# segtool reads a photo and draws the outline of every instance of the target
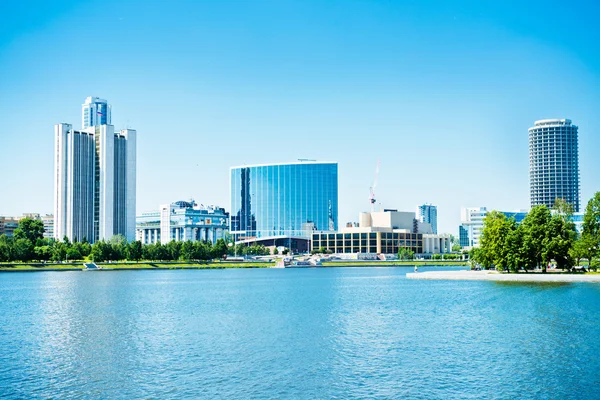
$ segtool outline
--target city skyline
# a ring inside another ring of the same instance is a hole
[[[442,2],[427,4],[294,3],[195,4],[187,1],[166,9],[155,3],[140,7],[108,1],[100,5],[89,2],[49,4],[23,9],[11,5],[7,10],[7,22],[0,31],[0,116],[7,133],[0,136],[0,147],[5,150],[0,165],[5,174],[0,202],[0,215],[18,215],[28,212],[49,213],[52,209],[52,125],[62,121],[78,121],[82,116],[74,106],[87,96],[98,96],[120,106],[118,115],[111,116],[116,129],[134,126],[142,133],[138,138],[138,213],[175,200],[194,198],[203,202],[228,206],[228,170],[232,165],[283,162],[304,158],[339,162],[339,224],[343,224],[369,208],[368,196],[376,160],[381,159],[377,198],[382,208],[413,209],[417,204],[432,203],[438,206],[438,231],[457,234],[461,207],[513,210],[529,207],[527,130],[537,119],[570,118],[579,126],[581,209],[600,186],[597,157],[600,101],[599,55],[592,50],[599,37],[590,10],[562,7],[564,23],[549,32],[544,21],[552,20],[553,7],[506,2],[501,5],[448,5]],[[111,73],[100,63],[49,63],[40,61],[68,52],[70,59],[86,60],[91,34],[73,34],[74,22],[83,19],[106,27],[102,40],[110,44]],[[23,153],[27,153],[31,161],[19,168]],[[168,24],[178,27],[169,32],[158,28]]]

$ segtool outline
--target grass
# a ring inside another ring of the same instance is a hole
[[[272,267],[276,264],[272,262],[222,262],[218,261],[208,262],[155,262],[147,261],[133,262],[123,261],[125,262],[96,263],[106,270],[146,270],[169,269],[214,269],[237,268],[267,268]],[[334,261],[324,262],[322,266],[331,267],[347,267],[392,266],[467,266],[469,262],[458,261],[426,260],[426,261],[417,260],[415,261]],[[81,262],[59,263],[0,263],[0,271],[56,271],[79,270],[84,269],[82,260]]]
[[[266,268],[274,266],[274,263],[264,262],[245,262],[241,263],[221,262],[125,262],[97,263],[102,269],[111,270],[145,270],[168,269],[213,269],[236,268]],[[83,262],[76,262],[72,263],[0,263],[0,271],[44,271],[67,270],[80,270],[84,269]]]

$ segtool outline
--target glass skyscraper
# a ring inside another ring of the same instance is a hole
[[[267,239],[281,237],[297,237],[309,239],[313,230],[325,231],[338,229],[338,164],[333,162],[300,161],[292,163],[255,165],[230,168],[231,205],[230,232],[237,241]]]
[[[579,183],[578,147],[578,127],[572,124],[570,119],[550,119],[536,121],[534,127],[529,128],[530,183],[530,194],[531,206],[544,205],[552,208],[556,199],[561,198],[573,205],[576,212],[580,210]]]

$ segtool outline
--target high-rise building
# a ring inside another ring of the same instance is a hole
[[[570,119],[548,119],[536,121],[534,126],[529,129],[530,182],[530,198],[531,206],[544,205],[552,208],[556,199],[561,198],[573,205],[576,213],[580,208],[579,168],[578,159],[578,127],[572,124]]]
[[[338,164],[333,162],[299,161],[291,163],[254,165],[230,168],[231,202],[230,231],[237,242],[260,242],[268,246],[284,246],[308,251],[308,244],[313,230],[338,230]]]
[[[71,240],[81,240],[85,238],[91,243],[120,234],[131,240],[135,240],[136,172],[136,130],[126,129],[116,132],[113,125],[102,123],[110,121],[110,106],[105,103],[95,102],[88,98],[83,106],[85,126],[85,114],[91,110],[98,115],[108,113],[99,118],[89,115],[88,126],[80,130],[73,129],[72,125],[64,123],[55,125],[55,212],[54,237],[61,240],[65,235]],[[98,106],[103,104],[104,111],[98,111]]]
[[[103,125],[111,125],[111,107],[106,100],[95,97],[87,97],[82,107],[82,128],[85,129],[92,126]]]
[[[416,219],[423,223],[427,223],[431,225],[432,230],[434,234],[437,234],[437,206],[429,204],[418,205],[416,211]]]

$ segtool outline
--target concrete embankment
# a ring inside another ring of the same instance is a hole
[[[434,280],[470,280],[485,281],[508,282],[600,282],[600,274],[596,275],[549,273],[513,273],[509,274],[503,273],[499,273],[495,271],[429,271],[427,272],[407,273],[407,279]]]

